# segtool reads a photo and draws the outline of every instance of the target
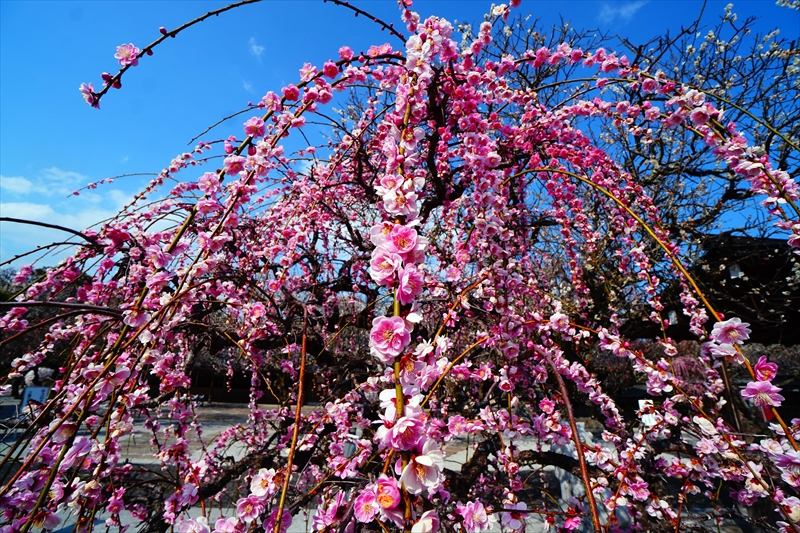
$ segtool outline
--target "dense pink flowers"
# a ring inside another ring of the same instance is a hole
[[[285,533],[291,525],[293,520],[292,513],[287,509],[284,510],[281,516],[281,521],[279,529],[279,533]],[[271,512],[264,524],[264,528],[265,532],[274,532],[277,517],[278,509],[276,506]]]
[[[393,423],[389,422],[390,426],[385,425],[379,428],[379,437],[385,447],[400,451],[405,451],[413,449],[423,436],[424,430],[424,424],[419,418],[413,417],[403,416]]]
[[[188,518],[182,519],[177,525],[177,533],[211,533],[206,517],[199,517],[195,519]]]
[[[70,320],[48,323],[45,344],[11,360],[12,379],[32,379],[50,356],[69,345],[69,363],[58,373],[53,396],[64,402],[32,436],[42,448],[0,500],[2,519],[19,522],[29,511],[45,529],[55,523],[55,511],[80,506],[113,515],[147,512],[108,480],[126,479],[130,471],[119,439],[143,427],[151,433],[157,459],[178,481],[163,499],[163,519],[181,533],[210,533],[196,512],[204,495],[199,485],[234,471],[235,511],[216,522],[215,533],[287,529],[304,493],[317,505],[314,528],[326,532],[383,527],[435,533],[441,516],[448,528],[478,533],[500,526],[506,531],[523,531],[531,503],[521,450],[524,440],[566,456],[584,450],[602,520],[626,506],[634,524],[694,513],[692,496],[724,481],[740,504],[770,498],[790,521],[800,502],[785,497],[788,486],[800,486],[800,461],[782,427],[774,426],[746,464],[730,452],[748,447],[720,408],[726,385],[720,361],[745,362],[738,346],[749,338],[749,326],[736,317],[715,324],[698,357],[665,335],[650,353],[623,335],[633,316],[667,327],[668,262],[653,252],[650,229],[668,253],[681,256],[682,243],[661,218],[661,206],[592,133],[608,127],[646,147],[655,142],[673,150],[664,126],[694,136],[758,193],[775,216],[791,216],[779,205],[798,198],[796,183],[724,120],[714,96],[670,81],[664,73],[602,49],[582,51],[577,42],[535,47],[515,55],[490,48],[510,7],[498,5],[462,45],[454,40],[450,22],[412,12],[410,0],[400,9],[409,34],[404,50],[378,43],[359,57],[343,46],[336,62],[304,63],[295,82],[267,94],[254,106],[265,112],[219,136],[211,157],[208,142],[174,158],[120,218],[85,237],[89,244],[19,296],[20,304],[0,318],[0,326],[16,332],[28,328],[25,305],[59,297],[76,306]],[[198,385],[198,355],[217,357],[231,381],[250,374],[248,421],[206,440],[190,395]],[[658,400],[640,407],[644,420],[627,420],[583,356],[602,350],[609,376],[619,370],[641,381]],[[545,79],[577,64],[605,95],[587,98],[579,91],[545,101],[519,81],[520,67]],[[367,96],[322,143],[295,130],[324,117],[335,92],[352,90]],[[490,460],[469,487],[445,483],[445,442],[456,448],[451,459],[462,462],[461,438]],[[772,384],[779,368],[762,356],[741,395],[759,407],[781,406],[781,389]],[[554,374],[567,380],[571,398],[602,414],[602,432],[580,430],[577,450]],[[547,523],[562,531],[579,528],[590,512],[588,499],[565,494]],[[704,310],[693,284],[676,282],[692,334],[703,340],[712,310]],[[612,271],[627,287],[596,307],[594,283]],[[307,367],[319,405],[301,405],[299,422],[287,403],[302,402],[299,369]],[[680,479],[684,498],[655,498],[653,479]],[[691,433],[680,455],[650,453],[648,446]],[[130,43],[116,49],[121,66],[135,66],[141,52]],[[282,486],[278,472],[291,476],[291,494],[279,517],[277,501]],[[291,434],[300,429],[294,472],[286,467]],[[786,219],[780,225],[800,245],[800,223]],[[79,88],[87,104],[98,106],[92,84]],[[52,470],[57,473],[48,498],[36,504]],[[103,93],[120,79],[105,72]],[[300,348],[301,330],[314,352]],[[282,406],[264,407],[275,395]],[[35,275],[29,267],[19,283]]]
[[[224,165],[225,170],[226,174],[235,176],[244,170],[245,158],[240,156],[232,155],[225,158]]]
[[[782,479],[794,487],[800,487],[800,452],[793,450],[789,450],[788,452],[775,454],[775,463],[782,471]]]
[[[347,61],[351,60],[354,56],[354,54],[352,50],[349,46],[341,46],[338,51],[340,58]]]
[[[323,73],[325,77],[333,79],[339,74],[338,66],[334,62],[329,60],[330,61],[325,62],[323,66]]]
[[[134,308],[124,312],[124,323],[129,326],[133,328],[139,328],[148,322],[150,318],[150,314],[143,310]]]
[[[116,48],[116,52],[114,56],[119,61],[120,65],[125,66],[129,65],[132,66],[138,66],[138,56],[141,51],[132,44],[124,44],[120,45]]]

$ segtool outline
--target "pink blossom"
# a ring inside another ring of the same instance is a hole
[[[725,358],[730,359],[738,363],[743,363],[744,359],[742,355],[735,348],[732,344],[721,344],[707,343],[704,347],[704,349],[708,349],[709,353],[716,358]]]
[[[132,328],[138,329],[150,320],[150,314],[141,309],[133,308],[135,309],[130,309],[123,312],[123,322]]]
[[[124,488],[115,490],[109,501],[106,511],[112,514],[119,514],[125,507],[123,500],[125,490]]]
[[[761,356],[754,367],[754,371],[757,381],[771,381],[777,375],[778,369],[777,364],[768,362],[766,356]]]
[[[226,518],[220,518],[215,522],[214,533],[239,533],[245,530],[244,523],[236,517],[230,517]]]
[[[287,509],[284,509],[282,513],[279,533],[285,533],[292,523],[293,519],[291,512]],[[264,532],[274,532],[277,517],[278,509],[276,506],[270,514],[264,524]]]
[[[349,46],[341,46],[338,51],[340,58],[346,61],[351,61],[354,56],[354,54],[352,50]]]
[[[245,158],[240,156],[232,155],[225,158],[224,162],[224,166],[226,174],[233,176],[237,175],[244,170]]]
[[[177,525],[177,529],[178,533],[210,533],[210,529],[206,517],[199,517],[195,519],[182,519]]]
[[[376,501],[383,510],[396,508],[399,504],[401,500],[401,496],[397,482],[394,478],[390,478],[384,474],[382,474],[377,481],[375,489]]]
[[[379,510],[379,506],[376,500],[375,493],[371,490],[364,490],[355,498],[354,509],[354,515],[359,522],[368,523],[372,521]]]
[[[423,275],[415,265],[409,265],[399,271],[399,286],[397,292],[397,297],[401,304],[408,305],[412,303],[416,297],[423,292],[424,284],[424,279]]]
[[[274,92],[270,91],[262,98],[261,102],[265,107],[268,111],[279,112],[281,111],[282,107],[280,99]]]
[[[389,251],[401,254],[406,254],[414,250],[417,245],[417,232],[412,228],[399,224],[395,224],[392,230],[387,237],[386,242],[386,246]]]
[[[569,56],[569,61],[572,63],[576,63],[580,62],[583,58],[583,54],[582,50],[578,49],[573,49]]]
[[[401,189],[396,189],[388,191],[383,197],[384,208],[390,215],[401,215],[410,218],[416,218],[419,212],[419,208],[417,202],[417,194],[414,192],[408,192]]]
[[[412,450],[423,435],[425,427],[418,418],[404,416],[399,419],[390,427],[385,426],[386,430],[380,432],[379,438],[382,437],[382,441],[385,446],[395,450],[403,451]]]
[[[707,104],[700,107],[693,109],[690,113],[690,118],[693,123],[698,126],[701,126],[705,124],[710,120],[711,116],[709,109]]]
[[[91,106],[95,108],[99,109],[99,101],[94,91],[93,83],[85,84],[87,83],[81,83],[79,89],[85,102]]]
[[[794,496],[786,498],[781,502],[780,502],[783,506],[788,507],[789,513],[789,518],[796,523],[800,523],[800,499]],[[788,527],[785,529],[790,530],[790,528]]]
[[[370,228],[370,240],[377,248],[385,244],[388,236],[392,231],[394,227],[393,223],[386,221],[375,225]]]
[[[122,44],[116,48],[116,54],[113,56],[119,61],[120,65],[125,66],[129,65],[134,66],[138,66],[138,56],[141,51],[131,43],[129,44]]]
[[[524,513],[527,509],[527,505],[523,502],[511,503],[506,503],[505,508],[508,512],[504,512],[501,516],[501,524],[511,530],[521,530],[525,524]],[[523,510],[523,513],[518,512]]]
[[[334,62],[329,60],[330,61],[325,62],[323,66],[323,75],[329,78],[333,79],[338,75],[339,71],[338,66]]]
[[[371,348],[378,352],[379,355],[391,358],[397,357],[410,342],[410,335],[406,328],[405,321],[400,317],[378,317],[373,320],[372,325],[372,329],[370,334]]]
[[[92,447],[92,441],[84,437],[77,437],[75,440],[71,448],[65,455],[61,465],[61,470],[66,470],[77,464],[82,460],[84,456],[88,454]]]
[[[220,209],[221,205],[217,200],[211,199],[202,199],[197,202],[197,211],[201,214],[206,215],[214,212]]]
[[[265,134],[265,123],[261,118],[257,117],[253,117],[244,123],[244,131],[245,135],[255,138],[263,137]]]
[[[63,422],[54,430],[52,440],[55,443],[64,443],[75,434],[78,428],[78,424],[75,422]],[[57,422],[53,422],[51,425],[51,430],[53,430]]]
[[[252,495],[245,498],[241,498],[237,501],[236,512],[238,516],[248,524],[260,516],[264,509],[264,504],[258,496]]]
[[[369,271],[370,275],[375,282],[387,286],[391,286],[394,281],[394,275],[397,270],[401,268],[402,260],[398,254],[390,252],[382,247],[378,247],[373,252]]]
[[[385,410],[383,419],[392,422],[397,418],[396,403],[396,390],[393,388],[384,390],[380,393],[379,398],[381,402],[380,407]],[[419,418],[422,416],[423,412],[420,407],[420,403],[422,399],[422,395],[415,395],[406,399],[405,412],[405,416]]]
[[[148,258],[156,269],[163,269],[170,263],[172,259],[171,255],[163,251],[160,246],[156,245],[151,246],[147,247],[146,252]]]
[[[786,453],[776,454],[774,457],[775,464],[782,469],[781,478],[794,487],[800,487],[800,452],[791,450]]]
[[[647,93],[653,93],[657,91],[659,86],[658,82],[652,78],[648,78],[642,81],[642,90]]]
[[[281,89],[285,99],[289,101],[293,101],[298,100],[300,93],[299,89],[293,84],[291,84]]]
[[[216,173],[212,172],[205,172],[198,180],[198,186],[204,193],[209,195],[214,194],[221,190],[219,177]]]
[[[742,393],[743,398],[752,399],[755,405],[764,407],[775,406],[780,406],[782,401],[784,401],[784,397],[780,395],[781,389],[773,385],[767,381],[756,381],[748,383]]]
[[[412,526],[411,533],[437,533],[439,526],[439,522],[438,515],[432,510],[428,510],[422,514],[417,522]]]
[[[463,519],[463,526],[467,533],[475,533],[491,529],[494,524],[482,503],[470,501],[465,504],[457,503],[456,511]]]
[[[313,526],[316,531],[327,531],[342,518],[341,513],[348,503],[345,499],[345,491],[338,491],[333,499],[328,501],[327,506],[319,506],[313,518]]]
[[[721,344],[741,344],[749,338],[750,329],[748,329],[749,323],[743,323],[737,316],[728,320],[716,323],[710,335],[711,339]]]
[[[48,531],[55,529],[61,522],[61,520],[56,513],[51,512],[46,509],[42,509],[34,515],[33,523],[35,526]]]
[[[275,469],[270,469],[262,468],[252,478],[250,486],[251,493],[256,496],[269,498],[277,492],[278,486],[275,481]]]
[[[300,76],[302,81],[306,82],[312,79],[317,73],[317,68],[310,63],[306,62],[300,69]]]
[[[629,484],[629,489],[630,493],[635,499],[639,501],[643,501],[647,500],[650,496],[650,492],[648,489],[648,484],[644,481],[637,481]]]
[[[414,494],[419,494],[426,490],[433,489],[438,485],[440,476],[444,465],[444,457],[434,441],[429,439],[425,443],[420,455],[413,456],[404,469],[400,477],[400,481],[409,493]]]

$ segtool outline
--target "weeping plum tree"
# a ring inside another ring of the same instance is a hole
[[[403,32],[379,20],[393,40],[357,54],[347,47],[322,65],[304,64],[296,82],[266,94],[241,129],[225,141],[221,168],[215,170],[209,140],[176,158],[113,222],[75,234],[84,241],[76,253],[3,304],[4,343],[44,332],[42,345],[12,361],[9,381],[54,357],[59,365],[54,390],[1,460],[1,531],[13,533],[70,525],[79,532],[93,529],[98,518],[110,529],[193,532],[284,531],[305,512],[317,531],[520,531],[535,522],[562,530],[712,531],[733,517],[772,530],[800,532],[798,421],[784,421],[777,409],[784,398],[773,382],[778,366],[763,358],[754,365],[741,354],[750,325],[715,310],[687,268],[691,232],[715,220],[714,202],[693,207],[686,198],[705,198],[714,179],[726,182],[729,199],[755,198],[764,217],[795,247],[800,246],[800,200],[796,183],[784,168],[798,157],[796,116],[776,96],[763,115],[735,103],[747,93],[698,79],[690,67],[665,69],[675,38],[624,53],[608,51],[585,35],[550,40],[506,22],[517,1],[494,7],[484,22],[457,41],[452,23],[434,16],[422,21],[407,1],[400,4]],[[205,439],[189,389],[200,353],[248,370],[251,380],[248,421]],[[630,366],[655,400],[628,416],[587,367],[587,357],[600,349]],[[93,108],[162,40],[245,1],[208,14],[163,35],[142,50],[129,43],[118,48],[119,73],[103,75],[104,87],[82,84],[80,93]],[[688,362],[667,334],[662,293],[665,279],[672,280],[702,351]],[[623,336],[626,323],[643,313],[663,331],[658,354],[646,356]],[[798,89],[790,51],[778,45],[754,54],[785,76],[763,94]],[[755,441],[735,430],[746,413],[730,405],[740,394],[776,420]],[[129,462],[121,443],[132,434],[149,435],[156,467]],[[327,143],[287,153],[287,142],[321,121],[329,125]],[[541,485],[553,467],[574,477],[579,488],[559,498]],[[665,201],[659,187],[685,176],[681,206]],[[592,435],[576,422],[576,401],[595,415],[599,427]],[[726,370],[743,364],[751,380],[741,393],[732,387]],[[327,385],[319,403],[306,405],[308,384],[320,377]],[[740,510],[765,501],[771,514],[751,518]],[[60,315],[29,319],[30,308],[59,308]],[[745,131],[727,118],[731,108],[747,116]],[[259,403],[266,393],[278,396],[278,407]],[[14,283],[29,279],[32,268],[22,268]],[[453,443],[472,442],[466,457]],[[271,386],[279,378],[292,384],[280,391]],[[332,112],[348,95],[353,104]]]

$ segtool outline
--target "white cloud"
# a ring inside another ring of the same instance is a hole
[[[23,195],[28,194],[33,188],[32,182],[23,177],[9,177],[0,175],[0,189]]]
[[[249,81],[243,80],[242,83],[244,89],[248,92],[252,94],[255,94],[255,92],[252,85]]]
[[[598,20],[604,23],[611,23],[619,20],[624,23],[629,22],[642,7],[649,2],[646,0],[639,0],[634,2],[616,3],[614,5],[604,2],[597,17]]]
[[[47,204],[28,202],[8,202],[0,204],[0,215],[6,217],[43,222],[81,231],[115,215],[117,210],[99,209],[95,206],[87,206],[73,213],[66,213]],[[67,241],[80,243],[81,239],[69,233],[54,229],[40,227],[35,225],[4,222],[0,224],[0,261],[6,261],[19,254],[50,243]],[[53,265],[74,251],[73,247],[63,247],[53,250],[48,257],[42,260],[44,265]],[[41,254],[37,253],[26,257],[12,266],[19,266],[29,263]]]
[[[251,37],[248,42],[249,48],[251,53],[260,61],[262,56],[265,51],[265,47],[257,44],[255,38]]]
[[[41,171],[35,178],[29,179],[18,176],[0,176],[0,189],[18,196],[26,196],[32,194],[48,196],[59,196],[64,197],[69,195],[75,190],[87,185],[90,181],[88,177],[77,172],[65,171],[56,167],[50,167]]]
[[[133,195],[117,188],[111,188],[107,185],[94,190],[83,190],[79,196],[71,195],[72,191],[83,187],[91,181],[88,177],[77,172],[65,171],[56,167],[51,167],[38,173],[36,178],[0,176],[0,186],[3,192],[0,208],[0,216],[48,223],[80,231],[98,224],[117,215],[120,209],[133,200]],[[0,261],[5,261],[19,254],[50,243],[67,241],[79,243],[80,239],[67,232],[26,224],[2,222],[0,226]],[[42,264],[53,265],[73,251],[73,247],[51,249],[57,251],[43,260]],[[13,266],[28,264],[38,253],[15,262]]]

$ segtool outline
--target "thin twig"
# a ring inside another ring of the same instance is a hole
[[[403,42],[405,44],[407,40],[406,37],[395,29],[392,24],[388,24],[367,12],[354,6],[350,5],[347,1],[341,0],[323,0],[323,2],[331,1],[333,4],[345,7],[354,11],[357,17],[360,14],[370,18],[376,23],[380,25]]]
[[[169,37],[174,37],[182,31],[210,17],[215,16],[232,9],[248,4],[260,2],[262,0],[243,0],[241,1],[207,13],[170,31],[166,32],[160,37],[142,49],[136,57],[136,59],[140,59],[146,55],[152,54],[152,49]],[[99,103],[101,99],[115,83],[120,81],[122,76],[132,65],[128,64],[122,67],[112,78],[107,81],[103,89],[93,94],[94,100],[93,106],[99,107]]]
[[[0,309],[6,308],[23,307],[27,308],[34,307],[42,307],[65,308],[84,310],[98,314],[103,314],[116,317],[120,317],[123,313],[121,309],[79,303],[50,301],[15,302],[0,302]]]
[[[70,233],[80,237],[98,247],[100,244],[96,239],[76,230],[62,226],[43,222],[9,217],[0,217],[0,222],[8,222],[32,225],[54,229]]]
[[[232,114],[222,118],[213,124],[209,126],[203,131],[191,139],[186,145],[191,145],[197,140],[204,135],[216,127],[220,125],[228,120],[245,113],[254,109],[258,109],[258,106],[253,106],[243,109]]]

